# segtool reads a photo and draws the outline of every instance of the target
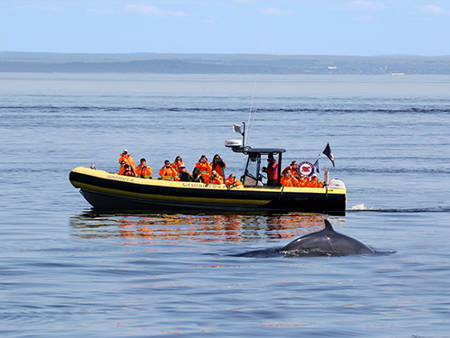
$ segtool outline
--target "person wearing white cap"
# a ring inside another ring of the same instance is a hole
[[[184,164],[183,163],[180,167],[179,173],[180,181],[191,182],[193,179],[192,175],[188,172]]]
[[[127,164],[130,166],[131,170],[134,174],[136,173],[135,164],[134,160],[128,152],[127,148],[126,150],[125,148],[120,156],[119,161],[118,161],[121,166],[121,170],[123,165],[122,163]]]

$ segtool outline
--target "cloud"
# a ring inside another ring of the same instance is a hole
[[[440,7],[436,5],[431,4],[427,5],[417,6],[417,8],[420,12],[428,14],[439,15],[444,15],[448,14],[448,11],[447,11],[441,7]]]
[[[124,11],[126,12],[138,14],[142,15],[162,17],[185,17],[189,15],[185,12],[181,11],[172,11],[164,10],[154,6],[148,5],[128,5],[123,7]]]
[[[386,8],[386,5],[382,2],[366,0],[353,0],[342,6],[346,9],[359,10],[381,10]]]
[[[259,10],[260,14],[268,16],[283,16],[294,15],[295,13],[295,11],[291,10],[287,10],[275,8],[262,8],[260,9]]]

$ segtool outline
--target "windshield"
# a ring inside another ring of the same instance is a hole
[[[249,157],[246,174],[251,176],[255,178],[258,178],[259,174],[260,164],[260,156],[255,156],[253,157]]]

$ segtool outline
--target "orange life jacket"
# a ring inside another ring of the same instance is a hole
[[[224,174],[225,162],[223,167],[218,163],[214,165],[214,166],[213,168],[213,163],[210,164],[213,171],[214,169],[217,173],[219,175],[222,177],[224,177],[225,173]]]
[[[305,187],[307,186],[308,180],[306,177],[300,177],[298,180],[299,183],[298,184],[299,187]]]
[[[134,160],[129,153],[125,155],[121,154],[119,159],[118,162],[120,163],[124,162],[125,164],[129,164],[133,172],[135,172],[135,164]]]
[[[299,178],[298,180],[295,176],[291,176],[292,186],[295,187],[300,187],[300,183]]]
[[[180,168],[183,164],[184,166],[184,163],[180,161],[181,162],[173,162],[171,165],[172,168],[176,170],[177,174],[178,173],[180,172]]]
[[[233,185],[237,187],[238,186],[242,185],[242,182],[239,181],[232,177],[228,177],[225,181],[225,183],[227,186],[231,186]]]
[[[217,177],[215,177],[211,180],[208,182],[211,184],[223,184],[223,178],[221,176],[217,175],[215,176]]]
[[[121,161],[122,162],[128,163],[128,159],[125,155],[121,154],[118,161],[120,165]]]
[[[152,174],[152,169],[151,167],[146,165],[144,166],[140,164],[139,164],[137,168],[136,167],[136,172],[137,176],[142,177],[150,177]]]
[[[280,181],[283,186],[288,187],[292,187],[294,186],[293,182],[292,177],[286,177],[282,176]]]
[[[204,162],[206,163],[198,162],[196,163],[196,167],[199,171],[205,183],[208,183],[211,175],[212,169],[212,167],[210,163]]]
[[[282,175],[286,174],[286,172],[289,176],[289,174],[295,177],[298,177],[298,166],[289,165],[282,171]]]
[[[309,187],[316,187],[318,186],[318,182],[317,177],[311,177],[308,184],[306,185]]]
[[[177,180],[178,176],[177,177],[177,172],[171,167],[168,168],[164,166],[160,169],[159,174],[163,180],[166,180],[173,181]]]

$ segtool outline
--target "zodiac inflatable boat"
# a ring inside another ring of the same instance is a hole
[[[124,176],[100,170],[82,167],[77,167],[70,172],[69,179],[73,186],[80,189],[81,193],[90,204],[97,209],[118,210],[132,210],[153,211],[189,209],[199,211],[213,210],[220,211],[293,211],[316,212],[341,215],[345,213],[346,201],[346,188],[342,181],[335,179],[329,180],[324,187],[287,187],[279,185],[271,186],[264,184],[261,164],[262,156],[278,156],[278,167],[282,168],[282,154],[286,150],[278,148],[252,148],[245,145],[245,137],[244,133],[244,142],[240,143],[235,141],[224,144],[234,151],[248,156],[244,174],[241,179],[243,185],[235,187],[229,187],[223,184],[207,184],[199,182],[168,181],[155,178],[144,178]],[[277,181],[280,182],[280,169]]]

